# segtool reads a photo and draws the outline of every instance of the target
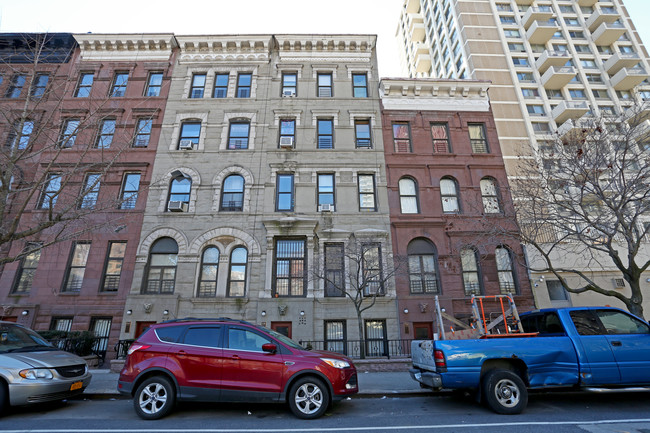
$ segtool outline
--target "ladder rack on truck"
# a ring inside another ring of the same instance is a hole
[[[537,335],[537,333],[525,333],[513,298],[509,295],[476,296],[472,294],[471,301],[472,316],[469,324],[465,323],[446,313],[441,307],[437,295],[435,299],[435,305],[437,316],[438,328],[441,339],[493,338],[506,337],[529,337]],[[497,312],[486,312],[486,305],[485,301],[491,301],[496,304]],[[445,330],[443,318],[460,328],[449,327],[449,335]]]

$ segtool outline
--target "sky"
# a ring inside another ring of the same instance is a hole
[[[403,0],[328,0],[324,2],[315,0],[115,0],[101,2],[90,0],[0,0],[0,32],[141,33],[173,33],[177,35],[222,34],[378,34],[377,50],[380,77],[395,77],[402,76],[395,33]],[[644,25],[646,19],[650,19],[650,0],[623,0],[645,44],[650,44],[650,26]]]

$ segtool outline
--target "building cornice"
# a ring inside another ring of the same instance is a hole
[[[428,79],[383,78],[380,82],[380,94],[384,108],[388,110],[426,110],[449,111],[489,111],[489,100],[487,92],[490,83],[486,81],[470,80]]]
[[[140,61],[167,61],[171,57],[172,51],[176,46],[176,42],[173,33],[151,34],[77,34],[73,35],[80,47],[81,59],[85,61],[99,61],[103,60],[118,61],[132,61],[136,59]]]

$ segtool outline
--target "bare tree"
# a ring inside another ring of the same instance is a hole
[[[346,244],[329,244],[325,246],[323,257],[311,270],[313,280],[324,283],[325,296],[341,296],[346,298],[352,303],[357,317],[359,337],[362,343],[364,339],[363,314],[374,306],[379,298],[385,296],[388,290],[392,286],[396,274],[401,271],[405,263],[390,252],[386,253],[382,247],[386,245],[381,239],[364,237],[360,239],[352,236]],[[363,360],[366,355],[366,345],[361,343],[360,356]]]
[[[125,159],[124,153],[132,146],[133,132],[124,125],[116,125],[114,120],[119,109],[110,104],[107,90],[101,100],[90,96],[70,98],[78,85],[78,72],[70,60],[74,53],[75,43],[61,44],[61,40],[72,35],[24,34],[15,40],[13,47],[3,46],[0,52],[2,74],[8,81],[4,100],[0,105],[0,141],[0,178],[0,265],[18,260],[52,244],[78,238],[87,233],[99,230],[115,230],[121,223],[109,210],[118,208],[129,198],[99,194],[100,185],[117,181],[110,177],[118,164]],[[10,248],[14,242],[21,242],[24,248]]]
[[[605,117],[576,121],[571,128],[539,150],[541,159],[521,158],[522,173],[514,185],[515,207],[521,229],[521,241],[529,246],[529,260],[532,271],[553,273],[569,293],[593,292],[618,299],[634,314],[643,317],[641,277],[650,264],[650,251],[647,238],[650,227],[650,132],[647,119],[648,106],[637,106],[629,110],[625,118],[615,119]],[[610,278],[608,287],[597,274],[612,271],[620,274],[629,287],[626,291],[613,289]]]

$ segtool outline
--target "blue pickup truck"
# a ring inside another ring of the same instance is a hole
[[[571,387],[576,388],[616,388],[650,386],[650,327],[648,323],[620,309],[608,307],[577,307],[539,310],[521,314],[520,319],[526,334],[463,340],[417,340],[412,343],[413,367],[410,371],[412,377],[425,388],[467,390],[472,391],[495,412],[503,414],[519,414],[527,406],[528,389]]]

